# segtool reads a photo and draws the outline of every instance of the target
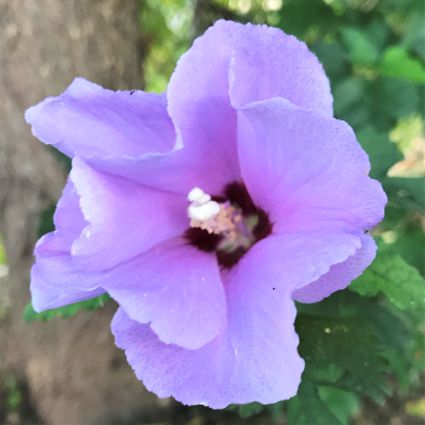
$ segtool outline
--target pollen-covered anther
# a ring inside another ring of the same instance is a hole
[[[242,217],[238,210],[227,202],[221,203],[211,200],[211,196],[207,194],[201,189],[197,187],[190,191],[188,198],[191,203],[188,208],[188,215],[190,219],[190,226],[193,228],[199,228],[206,231],[211,234],[217,234],[224,235],[229,240],[238,238],[238,223],[242,222]]]

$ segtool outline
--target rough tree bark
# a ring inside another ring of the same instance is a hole
[[[134,377],[123,356],[113,345],[109,324],[114,309],[112,305],[97,313],[80,313],[72,319],[51,321],[47,324],[25,324],[22,320],[22,309],[29,300],[29,271],[40,211],[59,197],[65,180],[65,172],[49,150],[31,136],[29,127],[24,123],[23,114],[27,107],[49,95],[60,94],[75,76],[80,75],[111,88],[133,88],[141,86],[142,79],[141,58],[143,51],[137,19],[138,0],[0,0],[0,234],[3,238],[10,270],[6,282],[1,282],[0,302],[10,301],[7,314],[0,324],[0,376],[13,371],[26,380],[37,412],[43,423],[59,425],[122,423],[134,421],[134,414],[148,417],[153,408],[158,409],[157,402]]]

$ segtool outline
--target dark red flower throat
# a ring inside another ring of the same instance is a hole
[[[226,241],[226,236],[222,234],[212,233],[207,230],[197,227],[191,227],[186,230],[185,237],[190,244],[205,252],[216,252],[217,258],[221,267],[226,268],[230,268],[237,263],[253,244],[266,237],[272,232],[272,225],[265,211],[255,206],[244,184],[235,182],[226,186],[223,195],[217,196],[211,196],[211,199],[222,205],[230,205],[242,218],[238,227],[243,235],[243,239],[238,239],[231,242]]]

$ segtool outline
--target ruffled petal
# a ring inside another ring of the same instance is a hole
[[[175,144],[175,135],[174,128],[166,110],[166,100],[164,96],[136,91],[121,91],[115,92],[101,87],[82,78],[76,78],[64,93],[57,97],[51,97],[28,109],[25,115],[26,120],[32,127],[33,134],[43,142],[54,146],[65,154],[71,157],[77,155],[83,158],[96,157],[136,157],[151,152],[169,152]]]
[[[213,79],[210,84],[210,93],[198,93],[198,84],[196,79],[190,82],[191,74],[196,63],[191,56],[191,52],[200,46],[195,42],[195,46],[185,55],[181,58],[171,80],[167,93],[169,105],[169,113],[172,118],[179,136],[180,143],[183,147],[181,154],[182,158],[192,170],[198,174],[198,185],[210,193],[221,194],[226,185],[240,178],[240,174],[237,157],[236,136],[236,114],[229,101],[227,91],[222,91]],[[214,62],[210,62],[212,72],[217,72],[217,78],[221,77],[220,70],[215,67]]]
[[[309,50],[305,43],[279,29],[262,25],[243,25],[230,22],[219,21],[216,26],[221,39],[220,48],[231,50],[230,78],[231,84],[230,90],[232,103],[235,107],[241,107],[251,102],[269,99],[275,97],[281,97],[300,107],[314,110],[318,113],[331,117],[333,116],[333,100],[328,79],[322,66],[315,55]]]
[[[188,227],[188,220],[186,212],[187,202],[184,197],[163,191],[149,189],[120,178],[94,170],[75,156],[70,176],[80,196],[80,203],[81,209],[88,224],[77,239],[72,244],[71,253],[74,259],[86,269],[95,270],[106,270],[123,261],[128,260],[148,250],[157,244],[181,234]]]
[[[277,29],[265,26],[245,25],[220,20],[195,41],[192,47],[181,57],[171,78],[167,92],[169,113],[174,123],[185,152],[192,162],[192,166],[204,172],[198,174],[198,185],[211,193],[220,194],[225,185],[240,178],[236,142],[236,115],[231,103],[229,92],[231,90],[232,102],[237,105],[277,96],[281,96],[307,108],[316,109],[325,114],[332,115],[332,99],[327,78],[319,62],[303,43]]]
[[[99,286],[101,282],[100,277],[78,271],[70,254],[70,249],[73,242],[80,234],[83,228],[87,225],[79,206],[79,197],[72,182],[68,179],[61,198],[58,203],[54,216],[55,231],[43,236],[37,243],[34,251],[35,261],[31,273],[31,285],[32,303],[35,310],[40,311],[61,306],[91,298],[105,292]]]
[[[185,108],[194,109],[194,105],[201,101],[222,99],[223,104],[228,103],[229,89],[231,89],[232,102],[239,107],[251,102],[276,97],[282,97],[297,105],[307,109],[313,109],[324,115],[332,116],[332,98],[329,82],[321,65],[316,57],[304,43],[276,28],[263,25],[242,24],[229,21],[219,20],[194,42],[193,46],[181,58],[171,79],[168,91],[169,107],[171,115],[176,122],[185,121]],[[223,106],[216,103],[217,108]],[[223,116],[228,111],[224,109]]]
[[[31,281],[30,286],[33,308],[38,312],[63,306],[95,297],[106,292],[101,288],[102,280],[102,275],[89,273],[78,270],[69,253],[51,250],[52,246],[58,242],[58,239],[54,240],[53,234],[48,234],[39,241],[36,250],[36,261],[33,266],[31,272]]]
[[[112,330],[117,345],[126,351],[127,358],[138,378],[142,380],[147,388],[161,397],[172,396],[182,403],[190,405],[199,404],[218,409],[223,408],[232,403],[242,404],[256,401],[266,404],[275,402],[292,397],[297,391],[304,363],[297,353],[298,338],[293,327],[296,311],[293,302],[288,297],[278,304],[280,315],[274,318],[261,310],[253,309],[257,323],[248,316],[234,315],[233,322],[234,326],[247,326],[239,332],[229,331],[198,350],[189,350],[174,345],[162,343],[151,329],[147,326],[131,320],[125,313],[123,309],[119,309],[112,322]],[[252,305],[253,300],[247,300],[248,304]],[[281,322],[276,326],[278,318]],[[270,318],[276,322],[269,322]]]
[[[366,234],[361,237],[362,243],[361,247],[351,256],[343,262],[333,265],[328,272],[315,281],[304,287],[293,292],[293,299],[298,302],[309,303],[318,302],[327,297],[336,291],[344,289],[355,279],[361,275],[367,267],[371,264],[375,257],[376,253],[376,245],[373,239],[370,235]]]
[[[187,194],[194,186],[201,186],[212,193],[220,193],[222,187],[230,181],[236,179],[234,174],[225,175],[220,159],[214,159],[217,154],[217,150],[213,142],[207,145],[197,142],[204,139],[203,132],[208,133],[208,128],[224,129],[219,139],[235,140],[235,131],[233,127],[231,137],[220,117],[214,122],[213,115],[199,111],[199,125],[191,136],[196,148],[190,151],[182,150],[181,142],[177,142],[174,126],[168,114],[165,96],[136,91],[112,91],[78,77],[63,94],[57,97],[51,97],[28,109],[26,113],[26,121],[32,125],[33,134],[45,143],[52,145],[70,157],[78,156],[95,169],[116,175],[151,188],[183,194]],[[226,164],[226,168],[233,169],[236,162],[236,153],[231,163]],[[233,109],[229,115],[236,117]],[[228,120],[234,124],[235,119]],[[210,151],[204,152],[206,146]]]
[[[358,143],[352,130],[345,122],[331,118],[327,118],[314,112],[301,109],[282,99],[272,100],[250,104],[239,111],[239,155],[243,179],[253,200],[269,214],[276,233],[298,230],[312,230],[322,228],[348,228],[355,232],[374,227],[383,217],[386,197],[379,182],[368,177],[370,166],[367,156]]]
[[[354,253],[361,243],[352,235],[318,234],[296,234],[281,236],[273,236],[259,242],[229,271],[222,274],[226,291],[228,312],[227,326],[214,340],[197,350],[188,350],[178,346],[161,342],[150,328],[131,320],[121,308],[117,313],[111,326],[118,346],[126,351],[127,359],[147,388],[161,397],[172,396],[186,404],[201,404],[216,408],[223,408],[231,403],[243,404],[256,401],[265,404],[272,403],[292,397],[296,393],[304,363],[297,353],[298,337],[294,329],[296,311],[291,296],[294,288],[306,285],[328,271],[332,264],[342,261]]]
[[[149,323],[152,329],[162,342],[175,344],[190,349],[199,348],[214,338],[224,328],[226,321],[226,302],[216,257],[210,253],[203,252],[187,244],[184,240],[178,238],[160,244],[141,256],[110,270],[103,282],[103,286],[133,320],[143,323]]]

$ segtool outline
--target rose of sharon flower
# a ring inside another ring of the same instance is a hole
[[[147,388],[161,397],[172,396],[186,404],[203,404],[215,408],[252,402],[272,403],[295,396],[305,362],[297,354],[298,337],[294,329],[295,301],[316,302],[343,288],[364,271],[374,258],[376,247],[367,231],[382,219],[386,198],[379,183],[368,177],[370,163],[347,123],[334,119],[329,84],[321,65],[305,44],[275,28],[219,21],[194,43],[191,49],[180,59],[164,96],[136,91],[109,91],[78,77],[60,97],[48,98],[25,113],[35,136],[72,158],[72,170],[54,216],[56,230],[42,237],[35,247],[36,261],[32,269],[31,289],[34,308],[39,311],[87,299],[106,292],[120,305],[111,325],[118,346],[125,350],[129,363]]]

